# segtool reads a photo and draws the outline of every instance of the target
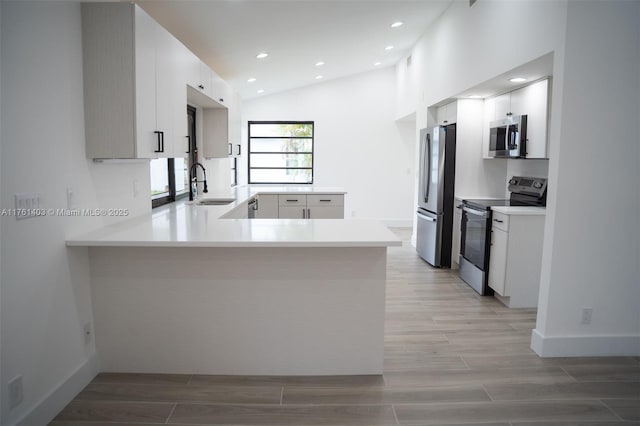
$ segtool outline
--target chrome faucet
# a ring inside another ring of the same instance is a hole
[[[203,193],[208,193],[207,181],[206,174],[206,170],[202,164],[197,162],[191,166],[189,174],[191,182],[191,188],[189,194],[189,200],[192,201],[196,199],[198,190],[197,189],[197,183],[202,181],[203,185]],[[197,171],[196,166],[198,166],[202,169],[203,173],[203,180],[199,181],[197,179]]]

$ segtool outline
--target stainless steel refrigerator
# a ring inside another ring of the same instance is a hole
[[[454,198],[456,135],[456,124],[445,126],[437,126],[420,131],[420,160],[419,187],[417,215],[416,248],[419,256],[435,267],[451,267],[451,258]]]

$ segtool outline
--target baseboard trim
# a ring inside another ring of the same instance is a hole
[[[612,336],[601,335],[591,336],[544,336],[536,329],[532,330],[531,349],[541,357],[545,358],[550,357],[572,357],[625,356],[640,356],[640,335]]]
[[[94,353],[65,380],[64,380],[56,387],[35,404],[25,415],[14,424],[18,426],[23,426],[42,425],[49,424],[58,413],[99,373],[99,362],[97,354]]]
[[[413,226],[413,220],[411,219],[383,219],[381,220],[384,225],[388,227],[410,228]]]

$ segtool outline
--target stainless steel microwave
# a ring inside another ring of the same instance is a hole
[[[489,156],[499,158],[524,158],[526,154],[527,128],[527,115],[519,115],[517,116],[510,116],[504,119],[494,121],[490,122]]]

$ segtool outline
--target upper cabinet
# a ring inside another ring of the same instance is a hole
[[[186,96],[180,70],[172,59],[183,46],[142,10],[133,4],[117,3],[82,4],[83,58],[84,72],[85,128],[88,158],[155,158],[175,156],[177,152],[184,152],[187,129],[184,108]],[[182,150],[177,148],[180,143]]]
[[[548,159],[548,128],[549,106],[549,80],[542,80],[517,90],[485,100],[484,111],[483,152],[484,158],[493,158],[488,156],[489,138],[489,126],[491,121],[505,118],[510,115],[527,115],[527,151],[525,159]]]
[[[452,124],[457,122],[457,102],[455,101],[442,106],[437,108],[437,125],[445,125]]]
[[[188,90],[197,92],[201,101],[199,106],[222,108],[226,126],[223,131],[216,131],[216,144],[224,144],[225,150],[230,138],[228,131],[230,117],[229,106],[235,95],[231,87],[179,41],[139,7],[130,3],[84,3],[82,9],[85,118],[85,133],[88,158],[102,158],[143,159],[185,157],[188,149],[186,109]]]

